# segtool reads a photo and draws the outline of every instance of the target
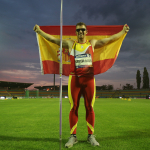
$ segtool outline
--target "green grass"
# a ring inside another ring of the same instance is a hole
[[[87,136],[87,128],[85,118],[85,111],[83,99],[80,100],[79,114],[79,118],[77,132],[77,137],[79,142],[70,149],[75,150],[91,150],[95,149],[108,150],[150,150],[150,100],[142,99],[133,99],[130,101],[118,99],[96,99],[94,108],[95,114],[95,133],[97,141],[100,143],[101,147],[93,147],[88,143],[86,142]],[[0,100],[0,150],[59,150],[59,99],[21,99],[19,100]],[[69,117],[70,105],[68,99],[63,99],[62,122],[62,150],[66,149],[64,146],[67,141],[68,141],[70,129],[69,126]]]

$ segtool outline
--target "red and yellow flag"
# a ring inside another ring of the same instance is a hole
[[[93,62],[94,72],[95,75],[98,74],[106,72],[106,71],[112,67],[116,60],[120,50],[123,41],[126,35],[125,33],[124,35],[114,42],[107,45],[98,49],[94,50]],[[41,64],[41,70],[43,74],[59,74],[59,63],[60,59],[59,50],[59,46],[48,41],[44,38],[41,35],[37,34],[37,38],[39,47],[40,60]],[[87,26],[88,33],[87,36],[87,40],[96,39],[101,39],[106,38],[121,31],[123,28],[122,24],[117,26]],[[62,74],[68,76],[70,72],[70,59],[69,50],[67,49],[62,49],[62,56],[63,70]],[[63,26],[63,39],[66,39],[77,40],[76,33],[76,27],[74,26]],[[60,26],[40,26],[41,29],[45,32],[57,38],[60,38]]]

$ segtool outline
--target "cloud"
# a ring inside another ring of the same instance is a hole
[[[21,70],[3,70],[1,71],[0,72],[1,74],[5,74],[7,76],[15,78],[22,78],[27,79],[36,78],[39,74],[39,72],[37,71]]]
[[[93,1],[83,4],[81,8],[79,10],[74,16],[75,20],[79,18],[84,20],[85,16],[86,18],[86,15],[89,21],[92,20],[91,24],[108,25],[122,25],[126,23],[130,26],[132,34],[130,34],[127,36],[133,37],[139,35],[144,35],[149,29],[150,22],[149,17],[150,11],[149,7],[150,5],[150,1],[148,0],[141,1],[137,0],[124,0],[120,1],[116,0],[107,0],[103,1],[95,0],[93,3]]]
[[[41,69],[42,68],[36,67],[37,65],[36,63],[25,63],[24,65],[25,65],[26,68],[31,68],[31,69]],[[39,65],[39,64],[38,65]]]
[[[75,25],[76,23],[81,21],[86,23],[88,25],[121,25],[127,23],[131,28],[124,41],[122,45],[120,53],[113,67],[105,73],[100,75],[96,75],[96,81],[99,85],[109,83],[118,86],[121,84],[129,82],[134,83],[135,79],[135,75],[138,68],[142,73],[144,67],[147,67],[149,74],[150,72],[150,66],[149,68],[150,60],[150,41],[149,43],[150,35],[150,21],[149,17],[150,11],[149,7],[150,5],[150,0],[124,0],[120,1],[116,0],[93,0],[95,1],[88,0],[84,1],[78,0],[75,1],[65,0],[63,7],[63,25]],[[60,1],[45,0],[43,1],[29,0],[23,1],[17,0],[13,1],[7,0],[1,0],[0,11],[0,19],[1,17],[0,30],[1,34],[0,39],[0,80],[12,81],[17,82],[30,82],[35,84],[32,87],[35,85],[53,85],[53,75],[41,75],[40,68],[40,64],[38,48],[35,32],[33,31],[33,27],[35,24],[44,25],[60,25]],[[63,79],[63,84],[67,84],[69,78],[64,76]],[[56,84],[59,84],[59,74],[56,77]]]

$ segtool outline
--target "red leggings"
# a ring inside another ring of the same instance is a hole
[[[93,134],[94,132],[94,128],[95,116],[93,108],[95,100],[95,80],[94,76],[92,77],[82,77],[74,76],[70,75],[69,77],[68,86],[68,94],[71,107],[70,114],[69,113],[70,130],[70,134],[76,134],[76,131],[78,119],[78,113],[79,103],[81,95],[83,95],[84,99],[84,102],[86,110],[86,118],[88,130],[88,134]]]

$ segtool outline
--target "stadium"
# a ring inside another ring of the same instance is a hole
[[[150,90],[149,80],[150,64],[150,45],[149,38],[150,32],[149,10],[150,0],[138,0],[114,1],[110,0],[80,1],[82,0],[70,1],[40,1],[29,0],[23,1],[17,0],[13,1],[5,0],[1,0],[0,11],[1,20],[0,25],[0,86],[0,150],[65,150],[69,148],[73,150],[150,150]],[[55,75],[56,73],[56,84],[55,86]],[[53,82],[53,74],[54,76],[54,85]]]
[[[59,85],[43,86],[34,86],[35,90],[28,90],[29,87],[34,84],[32,83],[26,83],[16,82],[0,81],[0,95],[1,99],[14,99],[21,98],[19,99],[26,98],[51,98],[56,97],[54,98],[59,98]],[[119,89],[115,90],[101,90],[100,86],[96,86],[96,98],[144,98],[149,99],[150,97],[150,89],[146,89],[136,90],[137,89],[129,90],[123,90]],[[63,98],[67,97],[68,99],[68,87],[67,85],[63,85],[62,88],[62,96]]]
[[[0,81],[0,94],[1,98],[0,103],[0,124],[1,128],[0,141],[0,149],[14,150],[17,149],[34,149],[45,150],[49,149],[56,150],[60,149],[59,132],[59,86],[43,86],[34,87],[38,90],[28,90],[26,89],[34,83],[24,83]],[[95,125],[95,132],[97,139],[100,143],[103,149],[107,150],[110,149],[120,150],[121,149],[125,150],[126,149],[130,150],[134,149],[141,150],[148,150],[150,145],[149,141],[150,135],[149,125],[150,123],[149,117],[150,111],[149,107],[150,103],[149,99],[146,99],[146,95],[150,94],[150,90],[123,90],[105,91],[99,90],[98,91],[99,87],[97,87],[96,101],[95,102],[94,108],[96,116],[95,117],[96,122]],[[78,123],[78,130],[77,134],[79,142],[77,145],[74,145],[73,149],[78,149],[85,150],[83,149],[91,150],[94,148],[86,143],[87,130],[85,118],[85,113],[84,100],[82,97],[80,100],[79,114],[81,114]],[[67,97],[67,86],[63,86],[62,113],[62,141],[61,145],[62,149],[66,149],[64,146],[68,139],[69,135],[69,127],[68,118],[70,107],[69,101]],[[99,147],[95,147],[94,149],[99,149]],[[124,94],[124,98],[118,98],[123,96]]]

